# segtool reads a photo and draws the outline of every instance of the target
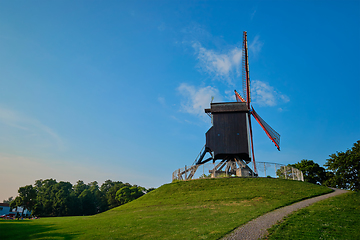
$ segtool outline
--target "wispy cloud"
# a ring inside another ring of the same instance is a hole
[[[39,121],[35,119],[13,110],[8,109],[0,106],[0,123],[6,124],[7,125],[11,127],[17,128],[29,133],[33,134],[38,135],[44,134],[50,137],[56,144],[60,149],[64,148],[64,144],[62,140],[55,131],[51,128],[43,124]]]
[[[198,25],[195,32],[193,28],[186,32],[188,35],[192,33],[191,37],[200,36],[199,39],[194,38],[192,41],[185,41],[186,45],[190,43],[195,52],[195,55],[198,61],[197,67],[204,73],[210,77],[204,81],[213,80],[218,80],[223,86],[215,86],[200,87],[189,85],[185,83],[181,84],[177,89],[183,97],[182,110],[188,113],[203,116],[204,108],[208,107],[211,100],[211,96],[216,96],[218,100],[222,99],[226,101],[235,101],[233,90],[235,87],[235,80],[239,80],[241,73],[242,56],[243,54],[241,47],[235,46],[228,46],[223,42],[217,45],[214,37]],[[259,80],[252,80],[251,92],[252,101],[261,106],[275,106],[279,104],[288,102],[289,98],[267,83]],[[264,43],[257,34],[249,43],[249,55],[256,57],[260,54]],[[225,51],[206,48],[202,43],[209,42],[209,38],[211,43],[216,46],[225,46]],[[224,97],[221,97],[218,89],[224,90],[225,94]],[[253,18],[256,13],[256,8],[250,17]]]
[[[252,19],[250,20],[253,20],[255,16],[257,10],[254,10],[251,14],[250,18]]]
[[[256,57],[260,52],[264,44],[263,42],[259,40],[259,35],[256,35],[252,42],[250,43],[249,48],[249,49],[254,56]]]
[[[198,65],[200,69],[214,78],[217,78],[221,80],[225,80],[230,86],[234,84],[232,80],[233,76],[240,76],[240,68],[241,64],[242,50],[236,47],[225,53],[218,53],[213,50],[207,49],[197,42],[192,45],[195,50],[199,63]]]
[[[159,96],[157,100],[158,100],[158,101],[162,106],[166,106],[166,102],[164,97]]]
[[[204,109],[210,107],[210,103],[213,96],[215,101],[221,101],[221,97],[218,90],[216,88],[209,86],[204,87],[200,88],[196,88],[195,86],[189,85],[185,83],[182,83],[178,88],[179,93],[183,96],[183,101],[181,105],[183,111],[192,114],[202,117],[207,115],[204,114]]]
[[[157,27],[159,31],[165,31],[166,29],[166,27],[165,23],[162,23]]]
[[[261,106],[275,106],[280,103],[285,103],[290,101],[289,97],[277,91],[271,86],[267,83],[259,80],[254,80],[252,81],[251,90],[251,97],[253,102],[260,105]]]
[[[225,98],[227,101],[234,102],[236,101],[236,97],[235,96],[234,91],[230,90],[226,90],[225,93]]]

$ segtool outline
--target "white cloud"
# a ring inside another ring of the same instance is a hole
[[[206,116],[204,112],[204,108],[209,108],[212,97],[217,101],[221,101],[221,97],[218,90],[215,88],[210,86],[199,88],[197,88],[194,86],[189,85],[185,83],[182,83],[178,88],[178,90],[183,97],[185,98],[182,104],[182,110],[188,113],[196,115],[202,117],[202,116]]]
[[[253,80],[251,86],[251,98],[252,102],[253,102],[260,105],[261,106],[274,106],[278,104],[280,102],[285,103],[290,101],[289,97],[275,90],[274,87],[270,86],[268,83],[257,80]]]
[[[259,40],[259,36],[257,34],[249,46],[249,49],[255,57],[259,54],[264,43],[263,42]]]
[[[236,99],[234,91],[228,90],[225,91],[225,96],[226,100],[230,101],[231,102],[236,102]]]
[[[199,63],[199,68],[206,73],[216,78],[226,81],[229,85],[233,85],[232,79],[233,75],[240,76],[240,68],[241,64],[242,50],[236,47],[226,53],[216,53],[215,51],[204,48],[201,44],[197,42],[192,45],[196,52]]]
[[[64,148],[64,144],[62,140],[54,130],[37,120],[20,113],[9,109],[4,108],[0,106],[0,123],[2,123],[12,127],[20,129],[28,133],[30,133],[34,135],[40,135],[45,133],[46,136],[50,136],[51,139],[56,142],[57,146],[61,149]]]

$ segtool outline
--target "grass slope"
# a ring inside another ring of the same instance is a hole
[[[204,179],[166,184],[136,200],[98,215],[81,217],[64,217],[17,221],[13,220],[0,220],[0,239],[135,239],[218,239],[230,232],[237,227],[265,213],[286,205],[308,198],[332,191],[327,188],[303,182],[287,180],[266,178],[220,178],[218,179]]]
[[[278,239],[345,239],[351,240],[360,239],[360,193],[350,192],[351,193],[344,194],[321,201],[307,208],[300,210],[286,218],[285,221],[273,227],[269,230],[270,234],[268,237],[269,240]]]

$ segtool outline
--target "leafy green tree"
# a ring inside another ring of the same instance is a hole
[[[331,175],[326,183],[327,186],[335,187],[337,188],[348,189],[356,191],[360,191],[360,174],[359,176],[360,168],[360,140],[355,143],[351,149],[349,149],[345,152],[336,152],[335,154],[331,154],[330,157],[324,165],[331,174]]]
[[[10,204],[10,208],[15,208],[19,206],[21,206],[21,202],[22,202],[20,197],[18,195]]]
[[[35,205],[33,214],[37,216],[52,216],[53,209],[52,206],[53,206],[52,195],[53,195],[52,190],[53,186],[57,183],[55,179],[50,179],[44,180],[40,179],[35,181],[35,188],[37,192],[37,202]]]
[[[81,205],[82,213],[84,215],[92,215],[97,213],[96,208],[95,200],[94,196],[89,189],[85,189],[79,196],[80,201]]]
[[[6,200],[3,200],[3,203],[7,203],[10,204],[14,199],[12,196],[10,197]]]
[[[121,189],[122,187],[126,186],[130,187],[132,186],[128,183],[125,183],[125,184],[119,181],[117,182],[113,182],[113,186],[107,189],[109,190],[106,193],[106,197],[109,210],[110,209],[121,205],[119,201],[116,199],[116,195],[117,191]]]
[[[73,188],[74,188],[75,195],[78,197],[83,191],[89,188],[89,186],[85,184],[82,180],[78,180],[76,184],[75,184]]]
[[[40,179],[35,181],[35,188],[37,192],[37,200],[35,205],[33,214],[37,216],[57,216],[57,213],[55,208],[54,207],[54,203],[56,198],[55,193],[56,195],[56,190],[55,186],[57,185],[57,181],[54,179],[48,179],[44,180]]]
[[[96,208],[95,214],[96,213],[102,212],[106,210],[107,210],[107,203],[106,198],[104,193],[100,191],[97,181],[94,181],[88,184],[89,189],[92,194],[93,195]]]
[[[304,177],[304,181],[309,182],[315,184],[321,185],[326,181],[327,177],[327,175],[325,169],[318,164],[311,160],[304,159],[299,162],[295,164],[294,164],[289,165],[291,166],[298,169],[302,172]]]
[[[132,194],[135,194],[137,198],[145,193],[147,193],[155,189],[156,188],[152,188],[146,189],[143,187],[135,185],[132,186],[132,185],[128,183],[124,183],[120,181],[114,182],[110,180],[106,180],[102,185],[100,189],[103,194],[104,194],[107,201],[108,206],[107,207],[111,209],[112,208],[119,206],[123,204],[123,200],[119,200],[122,198],[117,197],[117,194],[120,189],[124,187],[128,187],[126,188],[129,189],[133,187],[137,189],[139,196],[132,192]]]
[[[281,166],[278,170],[277,168],[276,175],[279,177],[277,178],[284,179],[292,179],[292,172],[291,168],[292,166],[290,164],[286,166]]]
[[[54,194],[55,198],[53,202],[53,207],[55,216],[62,216],[77,215],[76,210],[78,206],[76,206],[77,203],[75,194],[74,193],[72,184],[69,182],[65,182],[61,181],[54,186]]]
[[[27,185],[24,187],[20,187],[18,191],[19,194],[11,204],[10,206],[13,208],[16,207],[22,207],[23,209],[22,215],[23,214],[25,209],[27,209],[30,211],[32,211],[36,202],[37,193],[35,189],[32,185]]]
[[[103,194],[107,194],[107,193],[111,187],[112,187],[117,183],[123,183],[121,182],[113,182],[113,181],[109,179],[110,180],[107,180],[101,185],[100,190]]]
[[[144,193],[141,187],[132,186],[134,187],[132,187],[126,186],[124,187],[123,187],[116,192],[116,199],[121,205],[127,203],[136,199],[144,195]]]
[[[123,183],[119,181],[115,182],[108,180],[105,181],[99,189],[97,181],[94,181],[86,184],[80,179],[74,186],[69,182],[58,182],[54,179],[48,179],[44,180],[40,179],[35,181],[34,188],[30,185],[26,186],[26,189],[32,189],[36,194],[34,202],[25,201],[30,204],[26,208],[30,209],[33,202],[33,214],[37,216],[63,216],[86,215],[90,215],[105,211],[111,208],[121,205],[121,204],[116,198],[116,192],[125,186],[136,189],[137,191],[132,190],[130,197],[133,198],[137,198],[139,194],[153,190],[152,188],[147,190],[144,188],[136,185],[132,186],[128,183]],[[23,198],[24,193],[17,197],[10,203],[14,207],[24,205]]]
[[[156,189],[157,188],[148,188],[147,190],[146,188],[146,193],[148,193]]]

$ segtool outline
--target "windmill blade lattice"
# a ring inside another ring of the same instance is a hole
[[[252,106],[252,110],[251,112],[254,117],[263,129],[267,135],[274,143],[279,151],[280,151],[280,134],[278,133],[265,122],[256,112]]]

